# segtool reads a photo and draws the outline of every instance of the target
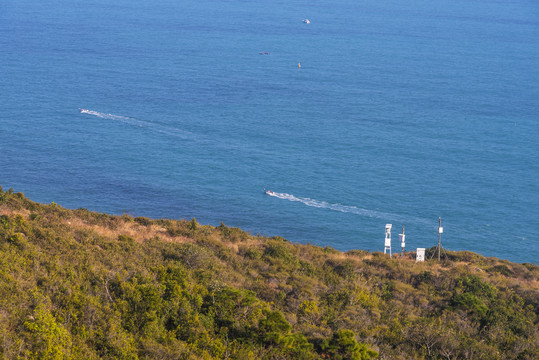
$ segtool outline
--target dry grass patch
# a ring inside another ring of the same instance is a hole
[[[6,205],[0,205],[0,215],[5,215],[9,216],[14,215],[20,215],[24,217],[26,219],[28,219],[30,212],[29,210],[25,209],[18,210],[14,210],[10,208]]]
[[[193,240],[186,237],[178,236],[170,236],[165,228],[158,225],[152,225],[144,226],[134,222],[121,221],[113,230],[109,227],[100,225],[90,225],[80,218],[71,218],[63,220],[63,223],[75,230],[91,230],[101,236],[111,239],[116,239],[121,235],[131,237],[135,242],[141,243],[150,238],[157,237],[163,241],[182,243],[193,241]]]

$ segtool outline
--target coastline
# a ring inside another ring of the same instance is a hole
[[[111,215],[80,209],[68,210],[54,203],[41,204],[30,201],[22,193],[0,192],[0,309],[4,309],[0,330],[20,345],[13,347],[11,342],[0,341],[0,349],[6,358],[41,356],[52,353],[65,358],[131,357],[159,358],[165,354],[169,357],[272,359],[276,356],[285,359],[319,359],[338,356],[400,359],[403,353],[413,359],[442,357],[449,352],[465,358],[472,349],[476,358],[497,358],[501,354],[514,354],[511,358],[535,359],[539,352],[534,342],[539,326],[539,267],[531,264],[519,264],[466,252],[448,252],[448,260],[417,263],[409,252],[403,258],[359,250],[343,252],[327,247],[292,243],[280,237],[254,236],[234,227],[201,225],[195,220],[175,220]]]

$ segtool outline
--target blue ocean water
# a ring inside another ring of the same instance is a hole
[[[536,262],[539,257],[539,3],[527,0],[337,1],[281,1],[85,0],[3,0],[0,5],[0,186],[22,192],[35,201],[58,203],[67,207],[158,218],[193,218],[204,224],[238,226],[250,232],[341,249],[383,250],[384,224],[393,223],[393,252],[401,250],[396,235],[406,226],[406,250],[437,245],[438,216],[442,218],[444,247],[454,250],[469,250],[518,262]],[[276,191],[275,197],[263,194],[264,187]]]

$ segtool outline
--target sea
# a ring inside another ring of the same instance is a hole
[[[241,0],[1,0],[0,5],[0,187],[23,193],[34,201],[115,214],[188,220],[195,217],[200,224],[236,226],[256,235],[283,237],[294,243],[306,243],[343,250],[384,251],[385,226],[391,224],[392,253],[402,252],[399,234],[405,232],[405,252],[438,245],[440,221],[442,246],[449,250],[464,250],[521,263],[537,263],[539,256],[539,3],[535,0],[272,0],[247,1]]]

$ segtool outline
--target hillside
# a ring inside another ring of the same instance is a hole
[[[4,359],[32,358],[51,359],[107,358],[130,359],[491,359],[539,359],[539,267],[531,264],[519,264],[466,252],[450,252],[446,261],[416,263],[411,253],[391,258],[383,254],[360,251],[340,252],[327,247],[291,243],[282,238],[255,236],[222,224],[218,227],[200,225],[194,220],[152,220],[144,217],[114,216],[81,209],[69,210],[55,204],[44,205],[30,201],[21,193],[5,192],[0,189],[0,357]]]

